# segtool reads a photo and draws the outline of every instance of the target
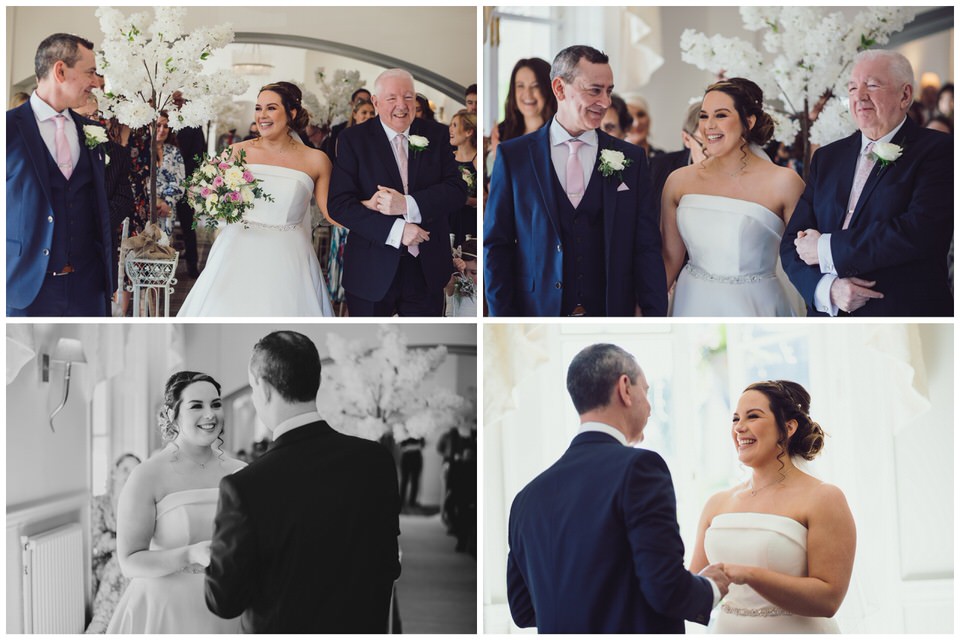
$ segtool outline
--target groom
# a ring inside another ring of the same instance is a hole
[[[913,101],[913,71],[908,59],[896,52],[870,49],[857,55],[848,83],[851,113],[860,131],[820,149],[814,154],[807,185],[784,233],[780,253],[785,272],[806,301],[810,315],[903,316],[952,316],[954,305],[948,277],[948,249],[954,233],[953,136],[921,127],[906,115]]]
[[[88,146],[84,129],[90,126],[105,134],[103,126],[72,111],[86,105],[93,89],[99,86],[92,43],[78,36],[60,33],[45,38],[39,45],[34,62],[38,86],[28,102],[7,112],[6,308],[7,316],[109,316],[111,296],[117,281],[111,276],[113,259],[109,210],[104,179],[105,161],[103,145]]]
[[[562,458],[526,486],[514,500],[509,517],[508,598],[513,620],[521,627],[537,626],[540,633],[684,633],[684,618],[706,625],[711,610],[727,592],[729,581],[718,565],[709,565],[697,576],[683,568],[684,551],[676,518],[676,500],[669,471],[657,453],[627,446],[640,440],[650,412],[645,376],[631,354],[612,344],[595,344],[578,353],[567,372],[567,388],[581,419],[581,429]]]
[[[380,444],[338,433],[318,416],[316,403],[322,368],[316,348],[307,336],[291,331],[276,331],[263,338],[255,345],[248,372],[255,410],[272,434],[275,445],[250,465],[222,479],[209,566],[206,571],[206,600],[208,608],[219,617],[232,618],[242,614],[242,631],[250,633],[386,633],[393,584],[400,574],[397,542],[399,503],[396,472],[391,453]]]
[[[661,236],[653,202],[649,165],[642,149],[612,137],[598,128],[611,102],[613,74],[606,55],[588,46],[572,46],[558,53],[551,68],[551,87],[558,102],[556,117],[538,131],[500,144],[493,171],[484,221],[484,271],[488,307],[492,316],[665,316],[667,311],[666,279],[661,252]]]
[[[342,282],[350,316],[441,316],[443,311],[443,289],[450,277],[452,262],[449,237],[449,216],[466,202],[466,187],[449,146],[449,132],[444,125],[415,118],[416,95],[413,76],[403,69],[390,69],[377,76],[372,100],[379,117],[346,129],[337,139],[337,154],[330,185],[329,215],[351,231],[345,250]]]

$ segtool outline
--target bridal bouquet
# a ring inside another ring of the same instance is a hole
[[[241,221],[244,213],[254,204],[254,200],[261,199],[270,202],[275,200],[258,185],[263,181],[255,178],[246,166],[245,150],[240,150],[238,158],[231,159],[232,151],[229,147],[218,155],[211,156],[205,160],[198,159],[200,165],[184,183],[187,201],[199,216],[204,216],[208,227],[215,227],[221,220],[229,224]],[[196,229],[197,221],[196,217],[192,226]]]

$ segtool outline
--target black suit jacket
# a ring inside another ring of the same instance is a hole
[[[690,163],[690,150],[685,148],[679,151],[661,154],[651,157],[650,164],[654,195],[653,208],[656,210],[658,222],[660,214],[662,193],[666,180],[673,171],[686,166]]]
[[[302,426],[279,437],[274,447],[244,469],[222,479],[209,567],[206,573],[206,602],[210,610],[225,619],[242,615],[242,631],[261,633],[385,633],[392,587],[400,572],[398,553],[398,516],[400,505],[395,467],[390,453],[381,444],[341,434],[322,421]]]
[[[350,236],[345,248],[342,284],[347,291],[365,300],[378,301],[384,298],[395,276],[404,247],[395,248],[384,243],[398,216],[387,216],[366,208],[360,201],[369,199],[382,185],[404,193],[396,158],[378,117],[364,123],[347,128],[340,134],[337,144],[337,160],[334,165],[328,202],[330,216],[350,230]],[[409,194],[416,200],[422,217],[421,227],[430,233],[430,240],[419,245],[419,259],[428,291],[439,292],[448,282],[452,268],[448,218],[466,201],[466,186],[450,148],[448,128],[437,123],[414,119],[409,134],[426,137],[430,142],[423,151],[409,151],[408,172]]]
[[[783,238],[780,251],[784,270],[805,300],[811,315],[824,315],[814,309],[814,292],[822,276],[819,266],[808,266],[798,257],[794,244],[798,232],[810,228],[831,234],[831,251],[839,277],[856,277],[876,281],[875,290],[884,294],[884,299],[872,299],[851,315],[861,316],[953,316],[953,299],[949,288],[947,254],[954,230],[954,179],[953,136],[920,127],[908,117],[892,141],[903,148],[903,155],[885,168],[878,161],[868,178],[855,209],[849,229],[842,229],[861,144],[860,132],[821,148],[814,154],[805,190],[795,209]]]

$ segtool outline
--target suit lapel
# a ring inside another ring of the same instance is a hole
[[[827,228],[831,230],[840,230],[846,215],[850,195],[854,181],[860,148],[860,132],[858,131],[846,139],[844,143],[846,146],[841,155],[841,170],[837,171],[836,206],[833,210],[836,214],[830,219]]]
[[[874,189],[884,177],[896,169],[896,164],[891,164],[885,167],[878,161],[869,175],[859,198],[855,206],[855,210],[851,219],[851,226],[855,224],[866,202]],[[908,117],[900,129],[891,141],[892,143],[900,146],[906,150],[907,146],[905,143],[908,136],[909,127],[913,124],[912,120]]]
[[[42,191],[48,202],[52,202],[49,179],[49,173],[47,159],[49,152],[40,134],[36,118],[28,101],[18,112],[18,125],[26,143],[25,147],[36,172]]]
[[[415,151],[411,148],[408,148],[408,190],[412,191],[419,173],[422,155],[431,151],[429,146],[422,151]],[[409,131],[410,135],[419,135],[423,136],[421,123],[419,119],[414,119]]]
[[[605,179],[599,172],[600,154],[605,149],[613,149],[611,142],[612,138],[602,131],[597,130],[598,140],[597,159],[594,166],[594,170],[591,174],[591,180],[596,179],[602,180],[602,189],[605,249],[607,257],[610,257],[613,241],[614,225],[616,209],[617,190],[620,181],[614,176]]]
[[[558,237],[561,235],[561,227],[551,179],[554,173],[551,153],[549,131],[551,123],[547,123],[544,127],[530,135],[533,137],[532,144],[528,147],[534,171],[534,176],[538,185],[544,207]]]
[[[390,176],[391,184],[381,186],[391,186],[400,192],[403,192],[403,184],[397,164],[396,156],[380,121],[378,117],[370,128],[371,144],[375,151],[372,155],[380,162],[386,175]]]

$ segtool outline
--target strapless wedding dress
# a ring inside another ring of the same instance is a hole
[[[133,578],[119,602],[106,633],[240,633],[240,618],[222,619],[210,612],[206,607],[204,584],[205,574],[184,571],[159,578]],[[212,538],[219,492],[217,488],[176,491],[157,502],[155,530],[150,545],[151,551],[181,547]]]
[[[677,223],[689,260],[678,276],[671,316],[709,316],[797,316],[799,298],[783,275],[778,275],[777,270],[780,243],[785,227],[783,220],[764,206],[753,202],[720,196],[689,194],[682,196],[677,209]]]
[[[244,215],[244,222],[226,225],[213,244],[205,266],[179,311],[178,317],[242,317],[333,316],[333,312],[326,283],[311,241],[311,224],[309,206],[314,187],[313,179],[302,171],[273,165],[247,164],[250,171],[258,178],[265,193],[273,197],[274,201],[256,200],[254,206]]]
[[[759,567],[793,576],[807,576],[807,527],[792,519],[784,516],[760,513],[728,513],[715,516],[705,534],[705,552],[710,563],[720,562]],[[791,614],[767,601],[749,586],[731,584],[729,592],[713,613],[708,629],[711,633],[840,633],[839,627],[833,619],[809,617]]]

